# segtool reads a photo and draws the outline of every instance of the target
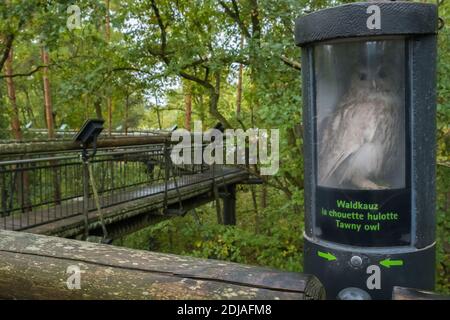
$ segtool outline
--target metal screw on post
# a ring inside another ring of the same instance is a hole
[[[351,262],[352,266],[357,267],[361,267],[363,263],[363,261],[361,257],[359,256],[353,256],[350,261],[350,264]]]

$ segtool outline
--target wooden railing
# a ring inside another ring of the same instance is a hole
[[[56,152],[60,153],[67,151],[81,150],[82,149],[81,145],[75,142],[71,139],[67,140],[55,139],[53,140],[14,141],[0,141],[0,154],[2,157],[14,155],[14,156],[21,155],[26,155],[43,153]],[[154,144],[170,143],[170,134],[162,133],[157,135],[129,137],[108,137],[99,139],[97,143],[97,148],[111,148],[127,146],[134,146]]]
[[[395,300],[450,300],[450,296],[446,296],[433,292],[426,291],[412,288],[396,287],[395,288],[394,286],[392,299]]]
[[[0,231],[0,299],[301,299],[324,299],[324,288],[314,276],[297,273],[287,272],[226,262],[127,249],[118,247],[72,240],[10,231]]]

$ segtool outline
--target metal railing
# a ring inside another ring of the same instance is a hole
[[[0,229],[13,230],[21,230],[81,214],[83,213],[83,205],[87,205],[90,211],[96,210],[92,187],[85,175],[81,158],[81,150],[66,151],[26,155],[12,155],[0,158]],[[138,146],[129,146],[99,149],[94,158],[89,161],[102,208],[106,208],[159,193],[165,193],[166,199],[168,191],[181,185],[187,185],[198,182],[201,178],[197,173],[206,172],[210,169],[206,165],[174,166],[170,160],[171,144],[153,144]],[[89,196],[87,200],[83,198],[85,184],[89,184]]]

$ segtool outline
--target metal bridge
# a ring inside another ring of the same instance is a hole
[[[90,235],[102,236],[106,227],[109,237],[116,238],[168,218],[185,214],[191,209],[214,200],[223,199],[223,208],[218,210],[218,219],[220,223],[235,224],[235,185],[246,182],[249,176],[246,169],[236,167],[206,164],[177,166],[172,163],[170,156],[172,146],[169,133],[150,133],[141,136],[101,138],[98,142],[98,150],[94,158],[89,160],[88,169],[81,159],[81,147],[70,140],[61,139],[52,141],[38,140],[31,142],[7,142],[0,145],[0,230],[20,231],[71,238],[82,238],[87,229]]]

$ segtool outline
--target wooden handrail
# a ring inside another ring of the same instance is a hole
[[[16,232],[0,231],[0,298],[5,299],[303,299],[324,299],[324,289],[318,280],[313,276],[299,273],[287,272],[226,262],[143,251],[66,239]],[[70,285],[73,277],[80,275],[80,289]],[[81,273],[76,273],[77,267]]]
[[[40,153],[51,152],[56,152],[80,150],[83,148],[79,144],[72,141],[62,140],[50,140],[46,141],[16,142],[0,143],[0,154],[3,156],[7,155]],[[129,137],[103,138],[98,140],[97,144],[97,148],[107,148],[153,144],[158,144],[170,142],[170,134],[160,134],[162,135]]]
[[[450,296],[445,296],[432,292],[417,289],[400,287],[395,287],[394,286],[392,299],[395,300],[450,300]]]

